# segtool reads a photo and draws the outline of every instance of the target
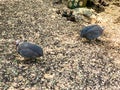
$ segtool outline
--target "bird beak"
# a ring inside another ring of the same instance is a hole
[[[105,27],[104,26],[100,27],[104,30],[105,30]]]

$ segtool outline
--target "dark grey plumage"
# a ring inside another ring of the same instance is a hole
[[[42,56],[43,56],[43,52],[42,48],[37,45],[27,42],[21,42],[23,43],[18,43],[17,46],[17,51],[22,57],[32,59],[32,58],[36,58]]]
[[[80,36],[89,40],[93,40],[98,38],[98,37],[102,35],[103,32],[103,28],[98,25],[92,25],[84,27],[81,31]]]

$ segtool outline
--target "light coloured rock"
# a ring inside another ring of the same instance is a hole
[[[47,79],[51,79],[55,76],[50,74],[46,74],[43,76]]]
[[[94,10],[93,9],[83,8],[78,8],[74,9],[73,15],[74,14],[75,15],[84,15],[88,17],[90,17],[95,14],[96,14]]]

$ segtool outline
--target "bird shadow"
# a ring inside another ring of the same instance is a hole
[[[37,59],[30,59],[18,61],[21,63],[24,64],[43,64],[43,59],[41,58]]]
[[[108,46],[110,42],[111,44],[111,42],[98,39],[94,39],[96,40],[87,40],[81,41],[85,44],[89,44],[96,45],[104,45],[108,44]]]
[[[12,52],[12,53],[5,54],[4,56],[6,60],[20,64],[24,64],[31,65],[36,64],[40,64],[44,65],[44,61],[45,61],[43,57],[38,58],[34,59],[25,59],[17,55],[16,52]]]
[[[26,64],[34,64],[40,62],[42,60],[36,59],[26,59],[18,57],[15,53],[8,53],[10,54],[6,54],[4,55],[6,59],[11,61],[14,62]]]
[[[34,64],[38,62],[37,59],[31,59],[27,60],[18,61],[24,64]]]

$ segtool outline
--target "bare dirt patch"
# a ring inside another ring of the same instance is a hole
[[[90,90],[88,89],[95,90],[119,90],[120,88],[120,47],[119,48],[120,42],[120,32],[119,25],[120,9],[118,5],[111,4],[110,6],[106,8],[105,12],[99,13],[97,21],[99,25],[105,26],[105,30],[104,35],[100,37],[101,42],[88,43],[83,40],[79,37],[79,33],[83,25],[87,25],[90,24],[83,21],[81,23],[68,21],[62,16],[57,14],[56,11],[58,9],[66,8],[66,6],[62,4],[53,6],[52,2],[48,0],[7,0],[1,0],[0,3],[0,50],[0,90],[18,90],[22,89],[29,90],[72,90]],[[27,61],[24,62],[19,60],[20,56],[16,53],[15,46],[11,43],[17,39],[26,39],[31,42],[37,43],[43,48],[44,52],[44,57],[40,58],[38,61],[34,62]]]

